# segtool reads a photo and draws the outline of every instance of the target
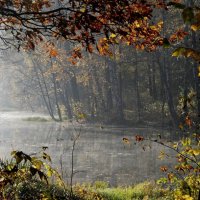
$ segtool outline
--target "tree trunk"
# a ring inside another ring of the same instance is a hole
[[[160,68],[161,77],[165,91],[167,103],[168,103],[168,106],[172,121],[172,123],[174,127],[178,127],[179,123],[179,119],[175,109],[173,100],[172,89],[170,86],[169,79],[170,81],[170,75],[168,65],[169,67],[169,63],[167,63],[166,56],[166,52],[164,52],[163,55],[162,64],[159,59],[158,60],[158,61]],[[161,55],[157,58],[162,57],[160,56]]]
[[[98,102],[97,111],[97,115],[100,115],[98,116],[103,115],[103,116],[105,115],[106,107],[103,94],[102,85],[100,85],[100,83],[97,73],[95,65],[93,68],[92,66],[91,75],[92,79],[94,84],[95,82],[93,89],[95,89],[97,94]]]
[[[109,68],[107,65],[105,72],[106,84],[107,88],[106,86],[106,100],[107,98],[106,103],[106,110],[108,113],[108,111],[113,109],[113,100],[112,95],[111,84],[111,80]]]
[[[136,63],[135,68],[136,66],[135,71],[135,88],[136,92],[137,106],[138,120],[139,123],[141,120],[141,101],[139,89],[139,77],[138,70],[138,66],[137,62],[138,58],[137,51],[136,53]]]
[[[76,102],[79,102],[80,100],[78,87],[75,73],[73,71],[73,74],[70,79],[71,88],[73,100]]]
[[[121,72],[117,70],[117,64],[116,62],[111,60],[107,60],[108,65],[109,69],[109,71],[111,79],[111,89],[112,93],[113,109],[115,109],[115,120],[119,122],[123,122],[124,120],[123,106],[122,89],[122,81]]]
[[[56,121],[55,116],[54,118],[53,110],[51,104],[49,95],[46,83],[44,79],[43,73],[42,71],[38,66],[38,68],[35,65],[34,61],[33,64],[36,77],[38,81],[38,83],[40,90],[41,95],[45,105],[52,119]],[[39,68],[42,78],[42,82],[40,79],[40,76],[38,70],[38,69]],[[43,89],[42,83],[43,81],[44,87]]]
[[[68,91],[67,84],[63,84],[63,87],[60,86],[58,82],[58,87],[61,88],[62,88],[62,92],[60,93],[60,97],[63,104],[65,106],[67,118],[71,120],[73,117],[72,111],[68,95]]]
[[[54,76],[56,76],[54,72],[52,75],[53,88],[54,90],[55,103],[56,107],[59,120],[57,120],[61,122],[62,121],[62,117],[60,108],[58,100],[58,96],[57,91],[58,93],[57,88],[56,77]]]

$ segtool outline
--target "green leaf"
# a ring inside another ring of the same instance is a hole
[[[157,184],[166,184],[168,181],[168,179],[164,177],[162,179],[161,177],[158,181],[157,179]]]
[[[13,166],[14,165],[8,164],[7,166],[7,170],[10,171],[12,170]]]

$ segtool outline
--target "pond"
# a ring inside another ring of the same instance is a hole
[[[19,112],[0,112],[0,154],[1,158],[9,158],[10,152],[13,150],[20,150],[28,154],[39,152],[43,146],[48,146],[47,152],[51,155],[53,166],[59,170],[66,181],[69,181],[71,172],[72,160],[72,151],[73,139],[80,131],[80,136],[75,145],[74,157],[74,171],[76,172],[73,179],[73,183],[82,182],[93,182],[98,180],[109,182],[111,186],[122,185],[129,185],[146,180],[153,180],[163,175],[160,170],[160,167],[164,165],[169,166],[173,165],[174,159],[163,160],[157,159],[162,150],[170,154],[174,153],[157,144],[152,144],[146,143],[145,149],[141,144],[135,143],[135,135],[142,135],[146,137],[152,137],[156,138],[160,133],[169,139],[174,133],[171,131],[158,129],[150,127],[137,128],[131,127],[104,126],[94,125],[74,124],[65,122],[61,123],[58,123],[50,121],[45,122],[33,121],[25,121],[29,117],[34,117],[39,116],[44,118],[48,116],[39,114],[35,114],[24,112]],[[127,138],[130,140],[130,144],[126,144],[123,142],[123,138]]]

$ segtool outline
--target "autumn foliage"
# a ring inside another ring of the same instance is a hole
[[[1,40],[7,45],[12,44],[19,48],[23,46],[30,49],[35,49],[35,44],[34,39],[37,38],[42,41],[42,36],[53,37],[58,39],[63,38],[70,41],[79,43],[90,52],[92,52],[92,46],[97,46],[97,48],[101,53],[103,50],[102,41],[97,45],[99,36],[106,39],[107,44],[115,42],[119,39],[134,45],[138,48],[145,49],[143,48],[153,49],[158,45],[162,45],[162,38],[160,34],[161,23],[150,25],[149,23],[151,19],[153,10],[159,8],[166,8],[166,5],[160,0],[155,1],[151,3],[144,1],[132,1],[112,0],[108,1],[98,0],[85,0],[81,1],[71,0],[66,3],[66,2],[62,0],[59,4],[54,1],[47,0],[43,1],[39,0],[31,1],[27,1],[17,0],[9,1],[1,0],[0,5],[1,10],[0,13],[1,17],[0,26],[5,32],[10,34],[10,37],[14,40],[11,42],[7,37],[1,36]]]

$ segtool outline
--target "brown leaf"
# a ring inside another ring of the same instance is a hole
[[[168,169],[169,168],[165,166],[161,166],[160,169],[162,172],[166,172]]]
[[[139,135],[136,135],[135,138],[137,142],[140,142],[144,140],[144,137]]]

